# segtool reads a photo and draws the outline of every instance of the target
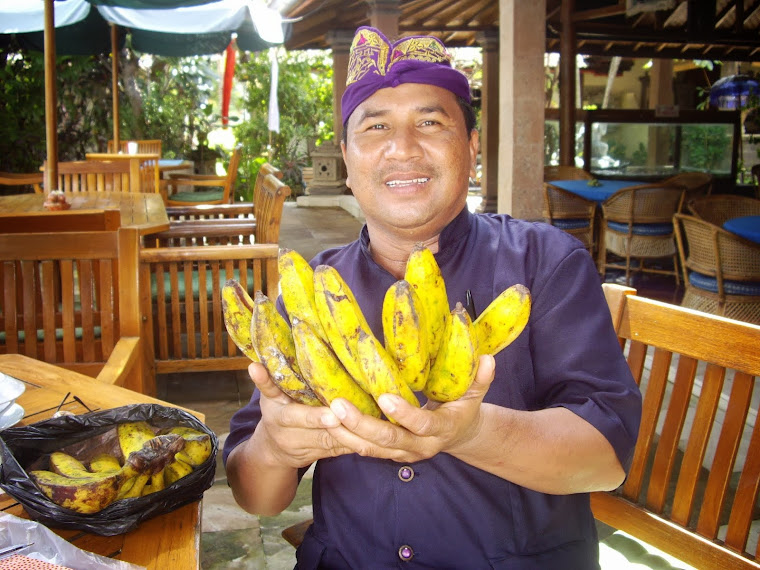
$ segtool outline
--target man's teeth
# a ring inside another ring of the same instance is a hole
[[[387,182],[386,185],[391,186],[399,186],[415,184],[419,184],[426,183],[430,178],[416,178],[409,180],[396,180]]]

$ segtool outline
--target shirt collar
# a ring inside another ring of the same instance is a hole
[[[465,205],[461,212],[443,229],[439,237],[439,251],[435,256],[439,261],[443,261],[449,258],[454,254],[453,247],[459,243],[463,243],[464,238],[469,233],[473,220],[473,215]],[[370,241],[368,231],[366,223],[361,229],[359,241],[363,253],[368,259],[372,259],[369,248]]]

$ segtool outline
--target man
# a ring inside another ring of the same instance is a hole
[[[317,255],[311,263],[333,265],[346,279],[376,335],[382,339],[381,312],[384,291],[402,275],[413,244],[423,242],[434,252],[445,279],[451,306],[471,291],[475,307],[482,310],[509,285],[521,282],[531,290],[533,306],[527,329],[507,348],[494,357],[482,356],[473,386],[459,401],[418,409],[387,393],[378,399],[379,407],[401,425],[362,415],[346,401],[338,399],[328,408],[297,405],[275,387],[261,364],[249,368],[257,388],[251,402],[233,417],[225,449],[227,476],[239,505],[251,512],[269,516],[283,511],[294,497],[300,476],[316,461],[313,485],[314,522],[297,552],[298,568],[386,568],[407,565],[431,568],[597,569],[598,543],[587,492],[614,489],[624,480],[637,433],[640,414],[640,395],[620,351],[593,262],[580,241],[546,224],[525,222],[502,215],[471,215],[466,206],[469,175],[474,169],[478,145],[466,78],[452,67],[444,46],[436,38],[414,37],[391,44],[378,30],[359,28],[351,49],[347,87],[342,103],[345,136],[342,146],[350,186],[367,219],[358,241]]]

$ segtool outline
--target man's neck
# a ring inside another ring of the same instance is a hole
[[[388,239],[387,236],[373,232],[369,228],[370,242],[369,249],[372,256],[376,263],[377,263],[398,279],[403,279],[407,261],[413,248],[420,241],[397,239]],[[435,254],[438,250],[438,235],[421,242],[426,246]]]

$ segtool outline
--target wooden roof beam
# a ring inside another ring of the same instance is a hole
[[[573,15],[572,20],[576,22],[609,17],[624,14],[626,13],[626,4],[625,0],[618,0],[618,4],[599,8],[591,9],[583,11],[576,11]]]

